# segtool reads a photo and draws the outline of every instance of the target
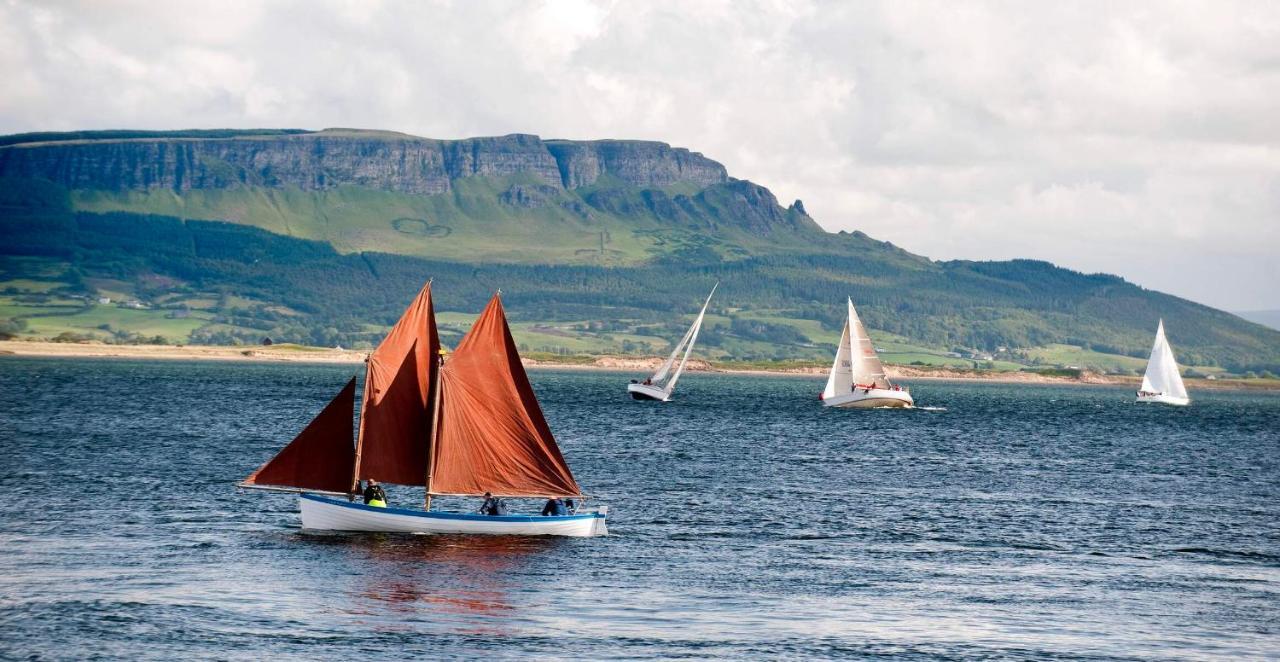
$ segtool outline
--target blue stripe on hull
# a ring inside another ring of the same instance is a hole
[[[359,510],[417,517],[425,519],[460,520],[471,520],[491,522],[550,522],[605,518],[605,514],[591,513],[563,516],[517,515],[502,515],[494,516],[478,514],[469,514],[426,511],[389,507],[378,507],[308,494],[301,494],[301,498],[337,506]]]

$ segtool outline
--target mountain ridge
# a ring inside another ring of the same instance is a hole
[[[574,189],[591,185],[604,173],[636,186],[663,186],[686,182],[704,186],[729,181],[725,166],[690,150],[655,141],[601,140],[589,141],[547,140],[528,134],[443,140],[368,130],[328,129],[316,132],[250,133],[239,135],[199,136],[184,132],[148,137],[56,140],[57,134],[35,134],[43,140],[22,143],[11,136],[0,138],[0,177],[46,179],[70,188],[90,187],[120,190],[230,188],[238,186],[297,187],[303,190],[323,190],[347,183],[401,193],[434,194],[448,192],[454,180],[469,176],[531,173],[545,184]]]
[[[543,139],[527,134],[443,141],[387,132],[333,129],[323,131],[278,130],[37,134],[0,138],[0,267],[7,282],[22,283],[34,273],[59,273],[57,292],[118,291],[161,306],[188,306],[204,324],[172,325],[177,329],[246,340],[263,331],[301,341],[365,342],[377,334],[366,323],[385,319],[395,303],[362,293],[375,288],[395,294],[434,274],[466,294],[442,300],[454,310],[468,310],[483,293],[464,274],[490,274],[511,296],[513,315],[529,320],[576,323],[565,334],[594,340],[564,346],[661,349],[667,332],[653,325],[714,278],[726,281],[707,335],[708,347],[739,356],[820,356],[844,296],[853,295],[868,325],[952,355],[959,349],[1031,348],[1065,344],[1122,356],[1142,356],[1159,315],[1173,322],[1179,344],[1196,365],[1280,368],[1280,334],[1219,311],[1136,286],[1116,276],[1081,274],[1038,261],[933,261],[857,232],[826,233],[797,201],[784,207],[766,187],[730,176],[723,165],[696,152],[654,141]],[[364,289],[314,281],[317,263]],[[16,307],[18,318],[48,321]]]

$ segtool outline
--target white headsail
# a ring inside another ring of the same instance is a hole
[[[1175,359],[1164,332],[1162,319],[1160,320],[1148,364],[1141,385],[1141,391],[1148,393],[1155,393],[1173,396],[1177,398],[1187,398],[1188,396]]]
[[[675,346],[668,358],[657,371],[649,378],[648,382],[661,388],[669,396],[673,391],[677,382],[685,367],[692,349],[696,341],[710,301],[718,285],[718,282],[710,292],[697,318],[681,339]],[[676,357],[681,357],[678,365],[676,365]],[[675,365],[675,372],[671,371]]]
[[[823,399],[829,399],[839,394],[845,394],[851,391],[853,382],[852,373],[852,363],[850,347],[850,321],[846,319],[835,357],[823,395]]]

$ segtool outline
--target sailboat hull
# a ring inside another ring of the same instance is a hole
[[[1142,403],[1154,403],[1178,406],[1186,406],[1190,404],[1190,399],[1164,394],[1157,394],[1153,395],[1138,395],[1135,402]]]
[[[602,536],[607,534],[606,513],[596,512],[565,516],[542,516],[514,515],[492,516],[435,512],[395,508],[381,508],[308,494],[300,495],[299,503],[303,530],[316,531],[373,532],[432,534],[540,535],[576,537]]]
[[[664,390],[655,386],[634,383],[628,385],[628,392],[633,399],[667,402],[669,399],[669,394]]]
[[[848,408],[907,408],[915,405],[909,392],[889,389],[876,389],[856,389],[851,393],[834,396],[823,399],[823,405],[827,407]]]

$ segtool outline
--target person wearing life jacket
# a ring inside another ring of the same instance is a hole
[[[364,503],[368,506],[385,508],[387,505],[387,497],[385,492],[375,479],[370,478],[368,481],[363,493]]]

